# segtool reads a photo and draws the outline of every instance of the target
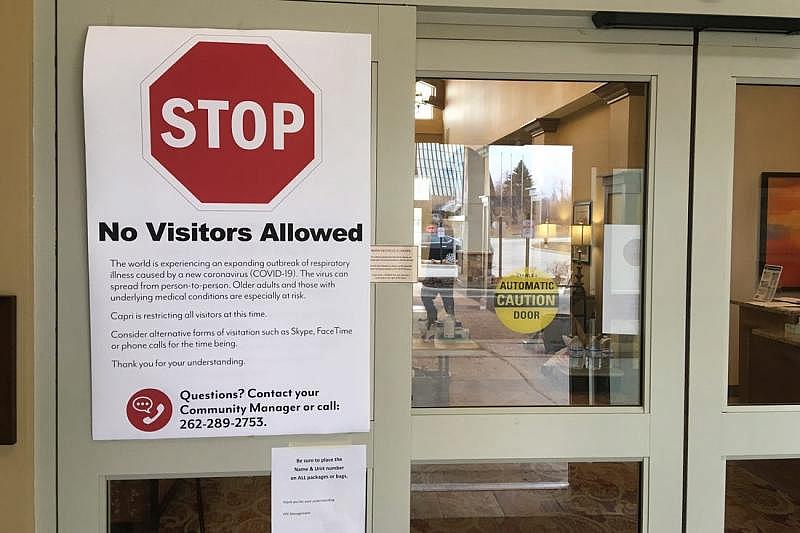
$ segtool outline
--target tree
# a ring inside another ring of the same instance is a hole
[[[531,215],[531,210],[529,194],[529,190],[533,185],[532,175],[529,169],[525,165],[521,159],[514,169],[504,177],[502,186],[503,208],[504,214],[510,214],[512,224],[519,224],[524,219],[529,219]]]
[[[566,228],[571,224],[572,216],[572,197],[571,192],[563,183],[560,189],[552,191],[550,197],[546,199],[546,215],[550,221],[558,225]]]

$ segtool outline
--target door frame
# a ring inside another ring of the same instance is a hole
[[[45,0],[33,0],[33,92],[33,177],[34,205],[33,213],[34,237],[34,417],[35,532],[53,532],[57,530],[57,444],[56,433],[57,423],[56,408],[56,304],[57,300],[56,277],[56,150],[55,145],[56,123],[56,73],[54,57],[56,50],[56,26],[55,3]]]
[[[681,529],[681,514],[674,511],[683,494],[684,371],[688,177],[691,77],[691,34],[684,32],[611,32],[557,28],[501,28],[482,25],[449,24],[438,21],[418,26],[417,49],[417,76],[489,79],[595,81],[646,81],[651,83],[646,228],[645,337],[643,351],[643,405],[639,407],[565,407],[414,409],[412,416],[412,462],[541,461],[642,461],[642,532],[673,532]]]
[[[704,32],[700,34],[698,73],[695,173],[694,188],[692,274],[690,324],[689,413],[687,484],[687,531],[722,531],[724,527],[726,459],[800,458],[800,405],[728,406],[729,339],[735,112],[737,83],[800,85],[800,38],[796,36]],[[715,205],[713,212],[702,210],[704,205]]]

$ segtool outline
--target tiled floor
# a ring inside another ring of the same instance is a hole
[[[726,472],[726,533],[800,533],[800,460],[757,460],[753,461],[728,461]]]

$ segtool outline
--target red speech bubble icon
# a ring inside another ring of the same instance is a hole
[[[172,404],[168,396],[163,392],[157,389],[147,388],[138,391],[131,396],[127,403],[126,411],[127,417],[131,424],[140,431],[149,432],[157,431],[165,427],[170,420],[173,412]]]

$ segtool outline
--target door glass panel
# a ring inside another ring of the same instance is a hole
[[[444,464],[412,464],[411,532],[459,533],[464,532],[498,533],[538,531],[556,531],[632,533],[639,531],[641,463],[538,463]]]
[[[780,460],[750,460],[728,461],[726,466],[725,531],[731,533],[758,532],[783,532],[800,531],[800,459],[782,459]]]
[[[270,530],[270,493],[270,476],[250,476],[246,477],[225,477],[162,479],[113,480],[108,482],[109,533],[162,533],[207,532],[265,532]]]
[[[444,407],[582,405],[641,405],[641,388],[643,243],[648,85],[643,83],[553,82],[422,79],[416,84],[416,170],[414,178],[414,239],[419,248],[419,281],[414,286],[413,319],[413,407]]]
[[[737,89],[731,256],[731,308],[729,354],[729,404],[800,404],[800,390],[796,378],[800,371],[800,329],[797,325],[800,318],[800,154],[795,143],[800,136],[800,87],[756,85],[739,85]]]

